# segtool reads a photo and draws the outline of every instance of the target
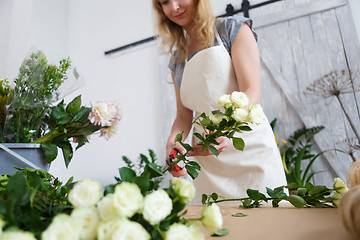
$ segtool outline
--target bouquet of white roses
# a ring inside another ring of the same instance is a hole
[[[194,219],[188,219],[184,217],[186,205],[192,201],[195,195],[195,189],[192,183],[184,179],[171,179],[169,188],[160,188],[157,179],[163,175],[160,166],[145,159],[146,163],[142,172],[138,174],[130,167],[124,167],[119,170],[120,176],[115,184],[106,186],[104,190],[98,182],[88,179],[75,183],[72,189],[67,188],[71,180],[64,186],[60,188],[58,180],[54,182],[54,178],[44,171],[28,169],[24,172],[20,171],[4,180],[5,184],[0,180],[0,239],[13,240],[19,238],[32,240],[36,239],[49,240],[89,240],[134,239],[138,240],[145,239],[167,240],[176,239],[187,239],[200,240],[204,239],[204,233],[200,227],[199,222],[212,233],[222,228],[222,216],[219,208],[215,203],[204,207],[200,218]]]
[[[246,94],[242,92],[234,91],[230,95],[226,94],[219,97],[217,100],[219,107],[224,108],[224,111],[218,110],[211,111],[208,116],[203,112],[199,117],[195,119],[194,123],[202,126],[205,134],[195,133],[194,134],[200,141],[199,145],[203,145],[203,151],[205,151],[208,147],[217,157],[219,153],[216,148],[211,145],[213,144],[218,145],[215,139],[221,136],[225,136],[233,141],[233,146],[237,149],[243,151],[245,144],[242,138],[238,137],[234,137],[235,133],[239,133],[252,130],[249,124],[260,124],[266,119],[262,107],[258,104],[251,104],[249,107],[249,100]]]
[[[193,134],[200,140],[198,144],[203,146],[202,149],[205,152],[208,148],[215,156],[219,156],[219,151],[213,146],[220,144],[215,140],[219,137],[223,136],[229,139],[232,139],[233,145],[235,148],[242,151],[246,145],[242,138],[234,134],[251,131],[251,124],[255,124],[257,125],[263,123],[265,119],[265,115],[260,104],[249,104],[249,99],[246,94],[242,92],[235,91],[230,94],[221,95],[217,100],[218,106],[224,110],[217,110],[211,111],[207,116],[205,112],[201,114],[193,121],[193,124],[199,124],[203,129],[203,134],[196,132]],[[197,162],[188,160],[186,157],[189,151],[195,150],[188,144],[182,142],[183,136],[183,132],[176,136],[175,143],[179,143],[186,149],[184,154],[179,153],[175,156],[176,159],[164,172],[172,168],[181,161],[184,163],[188,173],[194,179],[198,176],[198,172],[202,169]]]

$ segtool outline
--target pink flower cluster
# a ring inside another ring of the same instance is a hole
[[[92,105],[92,110],[89,115],[88,118],[92,124],[103,126],[104,127],[100,129],[100,136],[104,136],[107,140],[108,139],[116,132],[115,130],[117,123],[121,120],[122,116],[121,111],[117,103],[111,101],[105,100],[102,101],[98,101],[96,105]]]

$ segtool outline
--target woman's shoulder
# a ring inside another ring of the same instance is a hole
[[[225,35],[229,38],[233,38],[237,33],[241,27],[246,22],[251,29],[253,28],[253,23],[252,19],[242,16],[238,16],[234,15],[236,16],[230,16],[223,18],[218,18],[216,22],[215,26],[220,35],[226,34]],[[255,33],[254,35],[256,37],[257,37]]]
[[[240,29],[243,24],[246,23],[251,29],[256,40],[257,40],[257,34],[254,32],[253,27],[253,23],[251,19],[243,16],[227,16],[229,17],[222,18],[218,18],[215,25],[216,29],[218,32],[226,48],[227,48],[230,54],[231,50],[231,47],[236,37],[236,36]]]
[[[221,18],[217,18],[216,25],[216,26],[220,26],[229,27],[234,24],[242,24],[248,21],[252,21],[251,19],[243,16],[233,15],[234,16],[229,16]]]

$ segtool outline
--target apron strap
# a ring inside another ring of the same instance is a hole
[[[223,46],[223,43],[216,28],[215,29],[215,36],[218,43],[218,44]],[[189,55],[188,57],[188,52],[186,48],[186,53],[187,57],[185,59],[185,65],[187,63],[188,59]]]
[[[215,29],[215,34],[217,41],[219,45],[223,45],[223,43],[216,28]]]

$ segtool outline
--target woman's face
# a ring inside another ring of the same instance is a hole
[[[196,7],[196,0],[159,0],[160,3],[162,7],[164,13],[167,17],[170,20],[178,25],[179,25],[185,28],[190,27],[193,23],[193,19],[195,15]]]

